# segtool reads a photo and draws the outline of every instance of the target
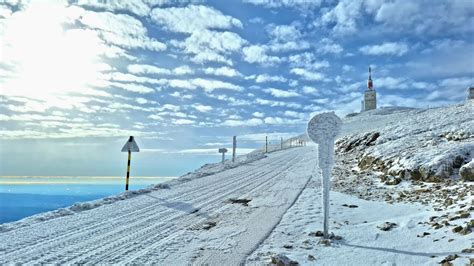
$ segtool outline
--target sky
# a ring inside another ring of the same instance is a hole
[[[134,135],[142,152],[132,154],[132,174],[146,176],[179,176],[203,164],[220,160],[217,149],[223,147],[231,148],[232,135],[237,135],[238,153],[243,154],[263,144],[266,136],[273,142],[303,133],[310,117],[319,112],[334,111],[340,116],[359,111],[367,80],[367,69],[371,65],[374,88],[377,92],[378,106],[400,106],[423,108],[460,103],[466,100],[466,88],[473,85],[474,61],[474,3],[469,0],[429,0],[407,1],[354,0],[274,1],[249,0],[235,1],[106,0],[34,1],[0,0],[0,175],[107,175],[123,175],[126,167],[126,154],[119,151],[130,135]]]

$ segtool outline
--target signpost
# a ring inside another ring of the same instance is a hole
[[[334,144],[336,136],[339,134],[342,123],[341,119],[333,112],[329,112],[316,115],[308,122],[307,133],[308,137],[314,142],[318,144],[318,159],[319,167],[322,172],[323,196],[324,220],[323,224],[324,228],[324,239],[328,238],[329,201],[330,181],[331,170],[332,170],[334,163]]]
[[[131,153],[134,152],[139,152],[139,148],[136,142],[135,141],[133,136],[130,136],[128,141],[126,142],[121,151],[122,152],[128,152],[128,161],[127,168],[126,183],[125,190],[128,191],[129,183],[130,169],[131,157]]]
[[[217,152],[222,153],[222,163],[224,163],[225,159],[225,154],[228,150],[225,148],[221,148],[217,150],[219,151]]]

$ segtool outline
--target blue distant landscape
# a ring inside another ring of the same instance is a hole
[[[0,223],[5,223],[19,220],[32,215],[57,209],[69,206],[75,203],[89,201],[124,192],[124,177],[0,177]],[[130,186],[129,190],[134,190],[144,188],[150,185],[160,183],[168,180],[171,178],[153,177],[142,178],[138,177],[131,180]]]

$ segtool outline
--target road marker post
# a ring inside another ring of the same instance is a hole
[[[128,152],[128,159],[127,168],[126,183],[125,190],[128,191],[129,185],[130,170],[131,160],[131,153],[134,152],[139,152],[139,148],[136,142],[135,141],[133,136],[130,136],[128,141],[126,142],[121,151],[122,152]]]
[[[339,133],[342,125],[342,120],[333,112],[326,113],[323,113],[316,115],[308,122],[307,131],[308,137],[314,142],[318,144],[318,165],[322,173],[323,195],[324,221],[323,220],[324,234],[324,238],[328,240],[329,212],[329,197],[331,173],[334,163],[334,145],[336,137]]]
[[[232,162],[235,162],[236,154],[236,144],[237,146],[236,140],[236,136],[233,136],[233,145],[232,158]]]
[[[266,136],[265,141],[265,153],[268,153],[268,136]]]
[[[220,153],[222,153],[222,163],[224,163],[225,159],[225,154],[228,150],[225,148],[219,148],[218,151]]]

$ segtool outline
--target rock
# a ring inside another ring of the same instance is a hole
[[[465,164],[460,168],[459,173],[460,176],[463,181],[474,181],[474,160],[473,158],[470,162]]]
[[[419,235],[416,236],[419,237],[424,237],[428,235],[430,235],[430,233],[428,232],[423,232],[423,234]]]
[[[285,244],[283,247],[287,249],[292,249],[293,247],[293,245],[289,244]]]
[[[276,254],[271,257],[271,262],[273,265],[282,266],[293,266],[298,265],[300,264],[296,261],[291,260],[291,259],[284,255],[280,254]]]
[[[474,248],[467,248],[465,249],[464,249],[460,252],[465,253],[474,253]]]
[[[313,232],[309,233],[309,236],[321,237],[325,236],[324,235],[322,231],[315,231],[317,232]]]
[[[331,244],[331,240],[329,239],[322,239],[318,241],[318,244],[328,246],[332,245]]]
[[[308,255],[308,257],[307,257],[309,261],[313,261],[317,259],[312,255]]]
[[[353,205],[343,204],[342,206],[350,208],[358,208],[358,206],[357,205]]]
[[[457,254],[453,254],[455,255],[449,255],[446,257],[440,262],[438,263],[442,264],[452,261],[459,257]]]
[[[391,230],[391,229],[396,227],[398,225],[395,223],[390,222],[386,222],[382,224],[377,226],[377,228],[378,228],[383,231],[387,231]]]
[[[402,179],[399,177],[394,177],[389,175],[385,177],[385,184],[388,185],[397,185],[401,183]]]
[[[455,233],[461,232],[460,231],[464,228],[461,226],[457,226],[455,227],[451,230]]]

